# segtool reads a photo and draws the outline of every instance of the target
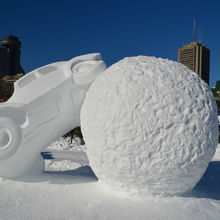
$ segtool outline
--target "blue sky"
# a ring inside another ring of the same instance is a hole
[[[66,60],[70,59],[75,56],[92,52],[101,52],[104,59],[108,66],[127,56],[145,55],[165,58],[177,60],[177,56],[178,48],[184,44],[189,43],[193,40],[193,20],[196,19],[197,25],[197,40],[206,45],[211,51],[210,86],[215,86],[215,81],[220,80],[220,15],[219,11],[220,5],[220,1],[216,0],[186,0],[182,1],[176,0],[137,0],[133,1],[125,0],[110,0],[106,1],[92,0],[67,0],[57,1],[45,0],[19,1],[12,0],[8,1],[1,1],[0,19],[1,23],[0,28],[0,39],[9,34],[18,36],[22,43],[21,63],[25,71],[28,72],[36,68],[49,63]]]

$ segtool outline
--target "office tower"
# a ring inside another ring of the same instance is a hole
[[[199,44],[201,43],[193,42],[191,43],[186,45],[182,45],[184,46],[178,50],[178,62],[179,62],[186,66],[196,73],[208,84],[209,84],[209,78],[210,58],[210,50],[205,47],[206,46]]]
[[[14,36],[8,35],[9,36],[5,36],[1,41],[0,54],[0,78],[4,77],[5,76],[16,75],[20,73],[24,73],[24,71],[21,66],[20,63],[20,51],[21,43],[18,39],[18,38]]]
[[[14,82],[20,78],[24,75],[24,71],[21,66],[20,63],[20,51],[21,43],[18,39],[17,37],[8,35],[10,36],[5,36],[2,41],[1,39],[0,56],[0,102],[5,101],[6,101],[10,98],[14,91]]]

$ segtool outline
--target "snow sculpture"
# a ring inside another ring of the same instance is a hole
[[[91,167],[101,182],[121,191],[126,191],[143,195],[151,194],[168,195],[180,194],[193,188],[205,171],[209,162],[213,156],[217,145],[218,133],[217,110],[215,101],[207,84],[188,68],[176,62],[159,58],[140,56],[124,59],[113,65],[94,81],[87,94],[81,109],[81,127],[88,150],[87,152]]]
[[[80,109],[86,93],[92,82],[98,74],[102,73],[107,67],[101,58],[101,54],[96,53],[76,57],[67,62],[59,62],[44,66],[33,71],[23,77],[15,83],[15,91],[13,95],[7,103],[0,104],[0,176],[9,178],[13,178],[28,173],[30,170],[33,175],[34,170],[43,169],[44,162],[40,155],[40,153],[43,149],[61,136],[80,124]]]

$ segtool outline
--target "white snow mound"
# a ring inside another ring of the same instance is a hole
[[[90,164],[100,181],[118,190],[140,195],[154,194],[165,195],[176,195],[192,189],[202,176],[215,152],[218,138],[218,125],[216,104],[208,85],[193,72],[181,64],[165,59],[142,56],[137,56],[123,59],[106,70],[93,83],[87,94],[81,110],[81,125],[83,134],[88,150],[87,152]]]

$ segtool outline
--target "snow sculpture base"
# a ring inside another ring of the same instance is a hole
[[[14,84],[15,88],[15,92],[7,103],[0,104],[0,176],[8,178],[12,178],[26,174],[35,170],[43,169],[43,164],[39,154],[44,148],[75,127],[80,126],[80,111],[85,95],[93,80],[106,69],[106,65],[101,59],[101,54],[90,54],[76,57],[67,62],[58,62],[42,67],[31,72],[23,77]]]
[[[115,189],[139,194],[143,196],[147,194],[173,195],[182,193],[193,188],[205,171],[209,162],[213,156],[217,145],[218,135],[217,109],[216,104],[208,85],[189,69],[177,62],[151,57],[138,56],[124,59],[113,65],[95,80],[87,94],[81,110],[81,127],[88,150],[87,154],[92,168],[100,181]]]

